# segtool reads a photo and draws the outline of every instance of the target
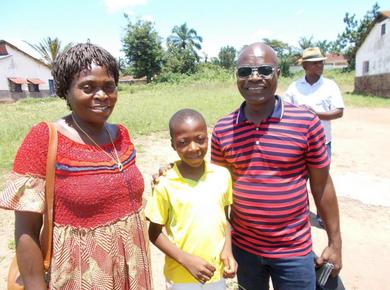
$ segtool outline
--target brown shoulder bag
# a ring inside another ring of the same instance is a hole
[[[45,190],[45,201],[47,210],[43,218],[43,226],[40,237],[41,251],[42,251],[45,275],[49,274],[52,252],[53,222],[53,211],[54,189],[55,169],[55,165],[57,149],[57,132],[53,123],[47,123],[49,130],[49,143],[46,167]],[[7,290],[23,290],[24,286],[22,278],[20,275],[19,269],[17,264],[16,253],[9,268],[7,283]]]

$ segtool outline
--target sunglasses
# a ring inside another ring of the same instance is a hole
[[[237,70],[237,76],[241,78],[247,78],[253,74],[255,72],[256,72],[262,77],[266,79],[270,79],[273,76],[275,69],[273,66],[269,65],[259,65],[261,66],[253,67],[247,66],[239,67]]]

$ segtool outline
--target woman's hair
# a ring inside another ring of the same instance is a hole
[[[80,43],[66,50],[56,57],[53,64],[52,71],[52,75],[54,79],[57,97],[65,99],[71,84],[75,76],[85,69],[90,70],[92,63],[106,68],[108,74],[114,78],[116,86],[118,84],[119,72],[117,63],[114,57],[106,50],[100,47],[90,43]]]

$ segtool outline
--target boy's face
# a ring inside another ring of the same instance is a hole
[[[206,155],[208,147],[208,138],[206,124],[201,120],[196,119],[192,118],[188,118],[181,122],[177,122],[173,127],[173,136],[171,140],[171,144],[173,148],[177,153],[182,161],[186,163],[189,167],[198,167],[203,165],[205,155]]]

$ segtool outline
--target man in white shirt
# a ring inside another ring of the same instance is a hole
[[[343,117],[344,103],[340,90],[337,84],[332,80],[322,77],[325,57],[321,54],[320,48],[316,47],[304,49],[302,57],[302,65],[306,75],[302,78],[297,80],[290,85],[285,93],[285,100],[294,104],[304,106],[315,113],[320,119],[325,130],[326,136],[326,143],[329,156],[331,156],[331,125],[330,121],[339,118]]]
[[[337,84],[332,80],[322,77],[325,58],[318,47],[312,47],[304,50],[301,61],[306,75],[302,78],[297,80],[290,85],[285,93],[284,99],[288,102],[305,107],[316,114],[320,119],[325,131],[326,137],[326,146],[329,157],[331,157],[331,120],[343,117],[344,103],[340,90]],[[320,217],[317,212],[317,220],[320,226],[324,225]]]

